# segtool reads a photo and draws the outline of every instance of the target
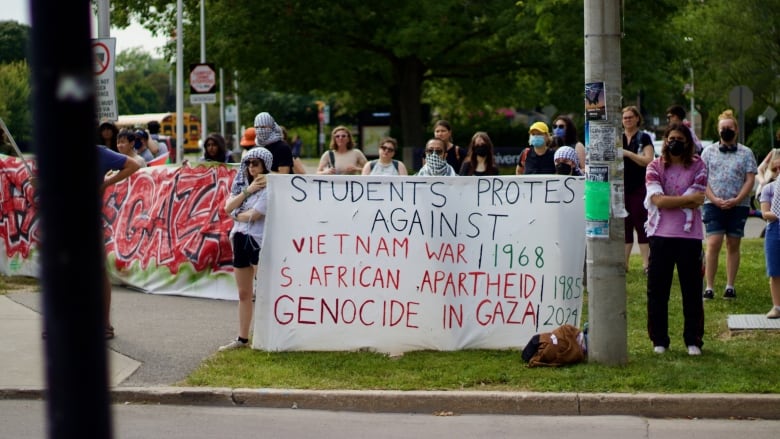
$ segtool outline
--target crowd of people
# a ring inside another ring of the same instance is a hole
[[[622,108],[622,147],[625,205],[625,269],[629,271],[629,259],[636,238],[647,283],[647,330],[655,353],[663,354],[669,349],[668,306],[675,269],[681,288],[684,320],[683,339],[689,355],[701,355],[704,335],[704,302],[715,298],[715,281],[721,247],[726,242],[726,280],[722,298],[732,300],[737,297],[736,281],[740,260],[740,246],[748,216],[756,212],[768,223],[765,230],[766,270],[773,304],[766,318],[780,318],[780,197],[774,197],[780,171],[780,149],[773,149],[758,166],[752,150],[736,141],[740,126],[731,110],[724,111],[718,118],[719,141],[703,149],[681,106],[675,104],[667,109],[667,124],[658,158],[651,138],[642,128],[642,114],[634,105]],[[241,155],[231,152],[221,134],[210,134],[205,140],[202,161],[240,164],[224,208],[234,222],[230,237],[234,252],[234,272],[239,295],[238,336],[219,350],[228,350],[248,346],[253,307],[253,283],[261,250],[267,199],[266,180],[267,173],[304,174],[299,135],[289,141],[286,130],[266,111],[256,115],[253,126],[246,129],[240,141]],[[586,150],[570,117],[561,115],[553,119],[552,129],[542,120],[530,124],[527,145],[516,162],[515,175],[548,174],[582,176],[586,174]],[[423,161],[416,176],[499,176],[494,147],[487,131],[474,132],[466,149],[454,144],[452,125],[444,119],[434,122],[432,135],[425,144]],[[339,125],[332,129],[328,148],[321,156],[315,172],[322,175],[410,175],[405,163],[395,158],[400,147],[392,136],[380,139],[377,159],[368,160],[355,141],[349,127]],[[123,154],[139,168],[155,156],[164,153],[145,131],[118,130],[112,123],[102,123],[98,131],[98,143]],[[751,194],[757,181],[760,211],[752,210]]]

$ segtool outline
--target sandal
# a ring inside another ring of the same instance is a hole
[[[115,336],[115,334],[113,326],[107,326],[106,329],[105,336],[106,340],[109,340],[114,338]]]

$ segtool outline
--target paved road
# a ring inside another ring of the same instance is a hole
[[[611,439],[689,439],[693,438],[726,439],[745,437],[752,439],[775,439],[780,428],[780,421],[752,420],[673,419],[655,419],[632,416],[556,416],[468,415],[436,416],[430,414],[357,413],[308,410],[178,406],[115,405],[113,409],[114,437],[125,439],[139,439],[160,438],[171,439],[252,438],[256,437],[337,439],[367,437],[374,439],[395,438],[530,438],[583,439],[588,438]],[[0,401],[0,423],[3,437],[25,439],[45,437],[44,404],[39,401]]]
[[[237,302],[220,300],[150,294],[115,286],[112,298],[112,318],[116,331],[116,338],[108,343],[112,352],[111,365],[115,370],[113,384],[123,386],[163,386],[174,385],[185,378],[207,358],[215,353],[218,347],[235,336],[237,316]],[[0,352],[6,350],[29,354],[27,358],[33,364],[23,365],[22,370],[40,370],[42,346],[40,335],[40,294],[32,292],[18,292],[7,295],[11,300],[33,311],[31,320],[26,323],[28,329],[19,331],[23,346],[0,348]],[[29,387],[43,387],[42,373],[32,372],[23,384]],[[19,364],[2,365],[10,358],[0,356],[0,370],[19,369]],[[30,354],[37,354],[37,358],[28,358]]]

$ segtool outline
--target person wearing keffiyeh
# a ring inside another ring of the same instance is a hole
[[[233,254],[233,271],[238,292],[238,337],[218,349],[222,351],[248,347],[250,329],[254,308],[253,299],[254,291],[253,284],[259,259],[260,250],[263,244],[265,219],[268,205],[268,190],[264,182],[259,182],[272,166],[273,158],[271,152],[263,147],[255,147],[244,156],[236,179],[241,175],[244,182],[238,185],[239,192],[228,197],[225,202],[224,209],[234,222],[229,235]]]
[[[773,306],[765,316],[770,319],[780,318],[780,223],[778,219],[780,215],[780,178],[776,178],[780,172],[780,159],[775,159],[768,164],[771,172],[770,180],[764,185],[759,198],[762,216],[767,221],[764,237],[766,272],[770,279],[770,290]]]
[[[704,237],[700,207],[703,203],[707,186],[707,167],[695,152],[695,147],[689,129],[681,124],[670,124],[665,133],[661,156],[653,160],[647,167],[645,177],[647,194],[644,203],[649,215],[645,227],[650,246],[647,280],[647,331],[656,353],[662,354],[669,348],[670,342],[668,331],[668,305],[675,266],[682,296],[684,321],[683,338],[689,355],[700,355],[703,344],[704,326],[704,314],[701,289],[702,285],[702,241]],[[687,218],[689,212],[692,218]]]
[[[277,124],[272,116],[266,112],[261,112],[254,118],[255,140],[255,147],[250,149],[242,155],[242,167],[248,152],[259,146],[264,147],[272,154],[273,160],[273,167],[267,170],[273,173],[288,174],[292,173],[293,162],[291,149],[289,145],[284,142],[282,128]],[[244,172],[239,172],[231,186],[231,194],[235,195],[241,192],[241,186],[247,184]]]
[[[425,154],[425,163],[416,175],[419,176],[455,176],[457,175],[451,165],[446,162],[446,146],[445,142],[437,138],[433,138],[426,143]]]

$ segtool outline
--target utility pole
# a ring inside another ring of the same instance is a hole
[[[589,342],[588,351],[589,361],[612,365],[627,364],[627,334],[624,247],[624,207],[623,198],[621,84],[620,42],[622,35],[620,27],[621,0],[586,0],[584,4],[585,84],[597,84],[601,86],[605,104],[601,117],[588,115],[587,128],[588,134],[588,175],[586,183],[586,223],[588,227],[586,234],[587,254],[586,258],[589,326]],[[589,212],[597,212],[598,221],[592,221],[588,218]]]

